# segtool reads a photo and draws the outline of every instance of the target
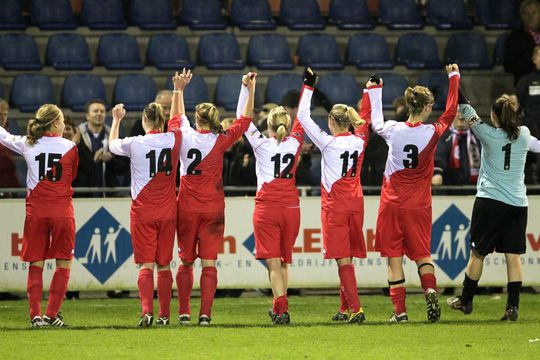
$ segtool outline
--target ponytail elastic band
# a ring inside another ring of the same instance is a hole
[[[39,124],[37,125],[42,128],[46,127],[52,123],[56,120],[56,118],[52,120],[45,124]],[[39,123],[39,119],[38,122]]]

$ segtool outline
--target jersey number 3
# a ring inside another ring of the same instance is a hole
[[[406,153],[407,157],[403,160],[403,164],[405,168],[409,169],[413,169],[418,167],[419,157],[418,147],[417,146],[412,144],[407,144],[409,145],[405,145],[403,151]]]
[[[149,165],[149,177],[152,178],[159,172],[165,172],[167,176],[171,174],[172,169],[171,152],[171,148],[163,148],[160,153],[157,160],[157,165],[156,162],[156,151],[152,150],[146,154],[146,158],[149,159],[150,164]]]
[[[56,182],[60,180],[62,176],[62,165],[60,161],[63,155],[56,153],[41,153],[35,157],[35,160],[38,161],[39,167],[38,173],[39,177],[39,180],[44,180],[46,176],[47,179],[53,182]]]

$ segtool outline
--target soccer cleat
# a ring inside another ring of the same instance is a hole
[[[190,325],[190,321],[191,319],[189,314],[180,314],[179,317],[179,321],[180,325],[185,325],[183,326]]]
[[[508,307],[507,305],[505,312],[503,316],[500,320],[503,321],[517,321],[518,317],[518,308],[513,306]]]
[[[273,324],[275,320],[275,319],[277,316],[278,315],[274,313],[272,309],[270,309],[268,310],[268,314],[270,317]]]
[[[36,327],[36,328],[45,326],[47,324],[44,324],[43,319],[39,316],[35,316],[35,317],[31,319],[31,327]]]
[[[348,321],[349,317],[349,310],[342,311],[344,312],[339,311],[332,316],[332,321]]]
[[[408,317],[406,313],[402,313],[398,315],[394,313],[389,320],[390,323],[395,323],[408,322]]]
[[[165,316],[160,316],[156,321],[156,325],[161,326],[165,326],[170,325],[170,321],[169,317]]]
[[[138,323],[138,327],[141,328],[146,328],[151,326],[153,321],[153,314],[149,313],[146,313],[143,317],[142,315],[140,322]]]
[[[350,312],[347,321],[349,323],[353,323],[362,324],[365,320],[365,315],[363,309],[364,308],[360,308],[358,312],[354,313]]]
[[[285,325],[290,324],[290,316],[288,312],[284,312],[284,313],[280,315],[274,314],[273,321],[272,320],[273,325]]]
[[[441,313],[441,309],[439,304],[437,292],[433,289],[428,289],[425,295],[426,300],[427,312],[427,317],[430,322],[436,322],[440,320]]]
[[[467,304],[462,303],[460,295],[456,297],[452,297],[448,298],[446,302],[451,309],[460,311],[467,315],[468,314],[470,314],[473,310],[473,306],[472,302]]]
[[[198,325],[201,326],[209,326],[211,323],[211,318],[209,316],[205,315],[201,315],[200,317],[199,315],[199,320]]]
[[[47,326],[60,327],[66,327],[69,325],[65,324],[65,323],[62,316],[61,316],[59,312],[54,318],[51,318],[45,315],[44,317],[43,315],[43,325]]]

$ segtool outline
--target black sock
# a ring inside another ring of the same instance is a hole
[[[506,307],[519,307],[519,302],[520,290],[522,285],[522,281],[518,281],[514,282],[508,282],[507,286],[508,298]]]
[[[465,273],[465,278],[463,282],[463,286],[464,286],[461,297],[461,301],[463,304],[467,304],[472,303],[478,284],[478,280],[473,280],[466,274]]]

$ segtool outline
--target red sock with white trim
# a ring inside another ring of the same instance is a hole
[[[397,287],[393,288],[390,288],[390,295],[394,308],[394,314],[399,315],[406,312],[406,307],[405,303],[406,297],[406,288],[404,287]]]
[[[211,316],[211,310],[217,286],[217,271],[216,267],[210,266],[206,266],[208,267],[203,267],[200,279],[201,301],[201,306],[199,315],[204,315]]]
[[[157,271],[157,287],[159,306],[159,317],[170,317],[170,306],[172,294],[172,288],[173,280],[171,270]]]
[[[437,287],[435,274],[431,273],[427,273],[425,274],[420,276],[421,284],[422,287],[425,293],[426,292],[430,289],[437,291]]]
[[[43,287],[43,281],[42,276],[43,268],[36,266],[30,266],[27,279],[27,294],[29,302],[30,318],[32,319],[36,316],[41,316],[41,303]]]
[[[51,319],[56,317],[60,309],[67,290],[69,280],[70,276],[70,269],[65,268],[57,267],[53,276],[50,286],[49,297],[46,311],[45,315]]]
[[[273,299],[273,303],[272,312],[277,315],[281,315],[286,312],[288,312],[288,300],[287,295],[283,295]]]
[[[180,265],[177,272],[176,276],[176,280],[178,292],[179,315],[190,314],[190,299],[194,281],[193,276],[193,267],[191,266]]]
[[[154,285],[154,281],[153,270],[145,268],[141,268],[139,272],[138,281],[139,294],[141,303],[142,311],[142,316],[148,313],[153,314],[153,303]]]
[[[350,310],[353,314],[360,310],[360,302],[358,294],[355,272],[353,264],[339,266],[338,270],[340,281],[343,285],[343,286]]]

